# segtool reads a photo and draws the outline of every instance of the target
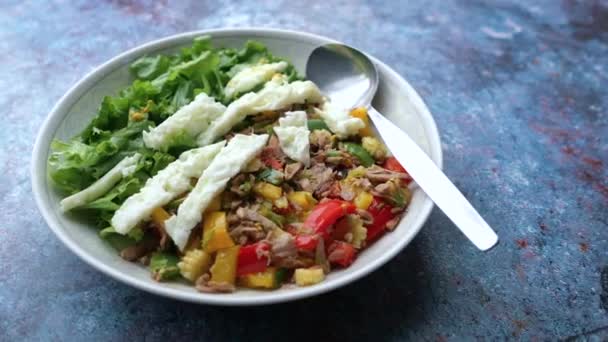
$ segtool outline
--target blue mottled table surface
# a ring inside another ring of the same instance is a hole
[[[540,340],[572,337],[608,339],[608,94],[608,1],[446,1],[263,1],[153,1],[149,3],[125,1],[5,1],[0,2],[0,313],[0,340],[131,340],[181,337],[214,340],[277,339],[420,340],[505,339]],[[46,226],[33,201],[28,168],[34,137],[51,107],[70,86],[97,65],[123,51],[154,39],[190,30],[233,26],[258,26],[297,29],[334,37],[373,53],[405,76],[423,97],[437,121],[443,144],[446,172],[501,235],[501,243],[487,254],[477,251],[437,208],[413,243],[384,267],[355,283],[328,294],[291,303],[257,308],[222,308],[181,303],[135,290],[93,270],[65,248]]]

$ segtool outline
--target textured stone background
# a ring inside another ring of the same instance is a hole
[[[582,335],[608,339],[608,176],[608,95],[608,1],[477,1],[326,1],[174,1],[131,2],[127,1],[4,1],[0,3],[0,327],[0,340],[85,340],[130,340],[183,337],[216,340],[319,338],[332,339],[426,340],[501,339],[543,340]],[[216,308],[176,302],[132,289],[91,269],[59,243],[40,216],[32,199],[28,168],[34,137],[50,108],[68,88],[92,68],[120,52],[151,40],[184,31],[233,26],[260,26],[296,29],[331,36],[369,51],[396,69],[419,91],[437,120],[443,142],[446,171],[499,233],[502,243],[487,254],[476,251],[439,211],[435,210],[421,233],[405,251],[375,273],[345,288],[308,300],[260,308]]]

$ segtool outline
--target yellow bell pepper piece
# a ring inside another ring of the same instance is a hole
[[[359,130],[359,135],[364,137],[367,136],[372,136],[373,132],[370,125],[366,107],[360,107],[353,109],[350,113],[351,116],[354,117],[361,119],[364,122],[365,126]]]
[[[204,251],[208,253],[212,253],[218,250],[234,246],[235,244],[227,230],[228,226],[226,218],[226,213],[221,211],[216,211],[205,214],[203,221],[203,239],[202,246]]]
[[[251,288],[257,288],[272,289],[278,287],[277,276],[277,269],[273,267],[269,267],[263,272],[248,274],[239,277],[238,282],[240,286]]]
[[[289,202],[300,208],[305,209],[312,209],[317,202],[314,198],[310,192],[302,191],[296,191],[290,193],[287,195]]]
[[[205,212],[208,213],[221,210],[222,198],[222,194],[219,194],[212,200],[206,209]]]
[[[211,276],[210,282],[223,283],[227,283],[233,285],[235,284],[237,263],[240,246],[235,246],[219,250],[217,252],[216,258],[214,263],[210,270]]]
[[[170,216],[170,215],[166,210],[161,207],[157,207],[159,208],[154,209],[151,215],[151,218],[154,223],[158,226],[164,228],[164,223]]]
[[[226,212],[220,211],[215,211],[213,212],[209,212],[204,215],[203,224],[203,230],[205,233],[214,229],[219,228],[227,228]]]
[[[300,286],[306,286],[316,284],[320,282],[324,279],[324,273],[322,268],[315,266],[317,267],[306,268],[308,269],[303,268],[299,268],[295,270],[294,276],[296,284]]]
[[[373,201],[373,195],[370,193],[366,191],[361,191],[355,198],[353,202],[357,208],[365,210],[369,208],[369,207]]]
[[[265,182],[257,182],[253,188],[254,193],[258,194],[266,199],[271,201],[279,199],[282,195],[282,189],[279,187],[269,183]]]

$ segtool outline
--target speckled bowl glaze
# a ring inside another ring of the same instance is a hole
[[[185,33],[151,42],[121,54],[92,71],[69,90],[52,109],[39,132],[33,152],[31,171],[33,190],[37,204],[48,225],[64,244],[87,263],[110,276],[132,286],[156,294],[191,302],[219,305],[258,305],[289,301],[323,293],[357,280],[381,266],[402,250],[420,230],[431,211],[433,204],[421,190],[415,189],[409,209],[394,232],[387,234],[360,254],[354,264],[347,269],[332,271],[322,283],[308,287],[283,288],[273,291],[258,291],[242,289],[230,294],[213,294],[199,293],[190,285],[180,282],[159,283],[152,280],[148,270],[140,265],[122,260],[115,250],[98,237],[96,229],[68,214],[63,214],[59,208],[60,194],[55,191],[47,176],[47,161],[50,144],[53,138],[67,139],[79,133],[94,116],[104,95],[114,94],[132,81],[127,67],[133,60],[145,54],[170,53],[190,44],[194,37],[205,34],[212,35],[215,46],[240,47],[246,40],[254,39],[266,44],[274,54],[291,60],[299,71],[304,74],[305,61],[315,46],[336,41],[325,37],[299,32],[271,29],[248,28],[244,29],[223,29]],[[442,156],[440,140],[435,123],[425,104],[407,81],[382,62],[374,59],[380,73],[380,83],[378,92],[374,100],[374,106],[410,135],[429,155],[437,165],[442,166]]]

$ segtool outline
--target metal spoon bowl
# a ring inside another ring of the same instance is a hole
[[[332,102],[347,108],[353,108],[359,106],[367,106],[369,116],[380,135],[397,160],[401,163],[420,187],[465,235],[470,240],[481,250],[485,251],[493,247],[498,241],[498,236],[448,178],[418,146],[408,135],[371,107],[371,102],[378,88],[379,78],[375,65],[364,53],[343,44],[326,44],[315,49],[308,58],[306,69],[307,78],[316,83],[322,91],[330,97]]]

